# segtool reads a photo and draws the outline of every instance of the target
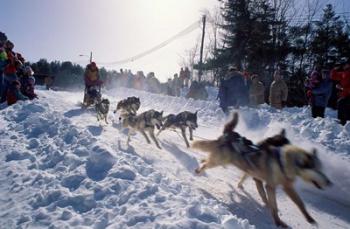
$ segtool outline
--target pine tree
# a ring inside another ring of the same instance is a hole
[[[218,49],[213,61],[222,66],[234,64],[237,68],[247,70],[251,72],[255,72],[261,75],[271,75],[277,65],[284,63],[289,51],[288,49],[289,45],[286,33],[287,29],[287,24],[283,18],[276,18],[277,11],[271,5],[269,0],[225,0],[223,6],[222,11],[224,22],[222,26],[223,32],[223,48]]]
[[[226,65],[233,64],[240,69],[243,66],[247,52],[248,41],[250,36],[251,26],[251,21],[249,9],[249,1],[245,0],[226,0],[222,8],[222,14],[224,21],[222,28],[225,31],[223,35],[223,48],[218,50],[218,55],[216,58],[220,61],[222,65]]]
[[[344,22],[340,18],[340,16],[336,16],[332,5],[328,4],[323,11],[324,12],[321,20],[314,23],[316,27],[315,32],[311,45],[311,50],[313,54],[314,60],[319,63],[335,62],[343,57],[348,57],[350,53],[350,44],[349,35],[345,29]]]

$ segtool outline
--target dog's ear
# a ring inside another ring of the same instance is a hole
[[[318,155],[317,150],[316,148],[313,148],[312,151],[311,151],[313,156],[316,157],[317,157],[317,153]]]
[[[163,110],[160,112],[161,116],[163,115]]]
[[[197,112],[193,113],[197,116],[198,112],[198,110],[195,111]]]
[[[285,128],[283,128],[280,133],[281,136],[285,137],[286,136],[286,132]]]

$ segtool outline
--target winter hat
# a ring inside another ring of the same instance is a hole
[[[34,72],[30,66],[26,66],[24,71],[25,73],[26,74],[30,76],[31,76],[35,73]]]
[[[31,75],[28,79],[28,81],[31,85],[35,85],[35,78],[32,76]]]
[[[9,40],[8,39],[5,43],[5,48],[12,49],[14,48],[14,44]]]

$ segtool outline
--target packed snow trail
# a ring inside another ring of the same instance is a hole
[[[211,169],[203,176],[194,175],[194,170],[206,155],[186,148],[183,140],[175,132],[165,131],[159,136],[163,150],[157,149],[154,144],[147,144],[140,134],[133,135],[130,147],[126,146],[126,132],[121,130],[116,117],[110,112],[109,119],[115,122],[109,125],[98,123],[93,109],[82,110],[78,105],[83,96],[82,92],[39,91],[40,100],[32,102],[22,102],[0,111],[1,162],[0,166],[1,192],[0,207],[0,228],[129,228],[243,228],[249,228],[251,224],[258,228],[271,228],[273,224],[269,211],[264,207],[251,180],[246,181],[244,190],[235,188],[242,173],[233,167]],[[291,108],[280,112],[263,105],[259,110],[244,108],[239,111],[241,119],[237,130],[247,137],[255,141],[279,132],[281,128],[286,128],[288,137],[296,144],[308,149],[315,147],[319,149],[325,166],[325,171],[330,177],[335,185],[325,191],[319,191],[307,184],[297,182],[297,187],[310,213],[318,222],[320,228],[348,228],[350,224],[350,199],[347,191],[350,190],[349,166],[350,126],[340,127],[332,118],[312,120],[306,108]],[[184,110],[199,111],[199,126],[194,135],[201,138],[215,138],[221,134],[222,127],[226,120],[215,101],[197,101],[159,95],[128,89],[116,89],[104,93],[111,102],[111,112],[115,108],[117,101],[131,95],[141,97],[141,112],[150,109],[164,110],[165,114],[176,113]],[[278,202],[281,218],[294,228],[312,228],[306,221],[301,213],[283,192],[278,192]],[[328,113],[334,117],[334,113]]]

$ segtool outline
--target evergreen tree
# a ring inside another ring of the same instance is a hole
[[[222,11],[224,22],[222,26],[223,31],[223,48],[218,49],[213,61],[209,62],[212,66],[219,63],[222,67],[233,64],[240,69],[248,70],[250,72],[255,72],[261,75],[266,75],[271,78],[272,73],[278,65],[283,65],[289,52],[289,45],[287,37],[287,24],[284,18],[276,18],[277,10],[272,7],[269,0],[226,0],[223,4]]]
[[[345,29],[344,22],[340,18],[340,16],[336,16],[332,5],[328,4],[323,11],[324,12],[321,20],[316,22],[315,23],[315,34],[311,44],[311,49],[313,56],[314,61],[320,63],[335,62],[343,57],[349,57],[350,51],[350,44],[349,35]]]

